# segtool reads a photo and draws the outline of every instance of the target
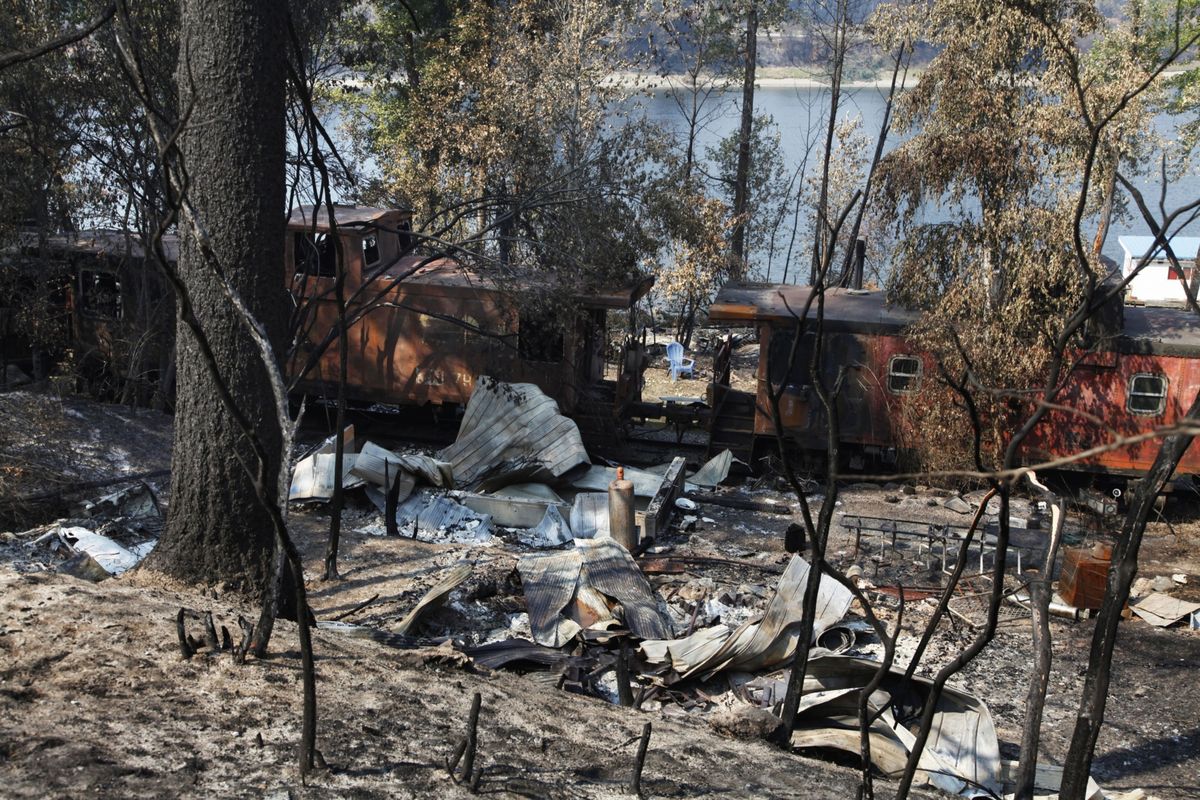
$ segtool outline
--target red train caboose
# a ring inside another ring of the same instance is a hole
[[[1177,421],[1200,389],[1200,319],[1186,309],[1125,306],[1121,310],[1115,332],[1094,352],[1076,354],[1080,358],[1056,402],[1084,413],[1050,412],[1027,438],[1021,455],[1024,463],[1039,463],[1104,445],[1116,435],[1133,436]],[[756,393],[734,391],[719,366],[726,354],[720,353],[711,392],[713,447],[734,446],[737,456],[748,459],[775,447],[769,386],[782,387],[779,404],[782,426],[789,441],[817,468],[825,457],[827,434],[824,410],[810,385],[809,370],[816,312],[813,306],[791,371],[787,369],[798,314],[805,308],[812,287],[743,283],[726,285],[709,309],[711,322],[756,326],[760,345]],[[928,387],[934,362],[905,339],[904,331],[918,318],[917,312],[887,304],[882,291],[838,289],[825,292],[823,321],[824,351],[821,361],[822,382],[831,387],[844,366],[848,370],[838,398],[839,449],[846,467],[860,468],[870,460],[894,463],[898,447],[896,421],[901,402]],[[1123,482],[1148,470],[1159,448],[1158,439],[1150,439],[1079,460],[1063,469],[1107,475]],[[1190,447],[1179,466],[1178,475],[1200,474],[1200,448]]]
[[[654,282],[648,277],[605,291],[594,291],[573,297],[575,311],[568,321],[549,316],[528,298],[552,291],[545,278],[515,276],[506,281],[476,273],[457,260],[416,255],[408,237],[410,214],[399,210],[338,206],[334,216],[345,259],[345,288],[349,333],[347,393],[350,399],[392,405],[465,405],[480,374],[510,382],[531,382],[556,399],[564,413],[579,415],[591,407],[610,419],[619,414],[635,381],[621,374],[616,382],[605,380],[605,350],[608,338],[607,310],[631,308]],[[335,248],[326,208],[300,207],[290,214],[285,254],[286,278],[301,317],[298,347],[287,367],[299,392],[333,395],[338,377],[338,346],[326,342],[338,319],[334,292]],[[627,349],[641,346],[629,338]]]

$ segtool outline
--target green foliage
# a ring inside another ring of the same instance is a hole
[[[746,216],[746,240],[748,253],[763,255],[775,249],[783,224],[789,216],[792,182],[785,164],[780,131],[770,115],[755,115],[751,129],[751,158],[748,178],[749,200]],[[709,176],[718,196],[722,196],[732,206],[738,156],[739,132],[735,130],[707,151],[707,159],[714,165],[715,174]]]
[[[81,160],[77,131],[86,119],[86,82],[72,66],[73,53],[65,50],[0,71],[0,231],[7,230],[11,236],[13,226],[28,222],[50,230],[69,226],[77,193],[67,178]],[[75,2],[33,2],[29,0],[4,0],[0,13],[9,22],[0,27],[0,53],[26,49],[58,34],[64,21],[82,23],[91,9]]]
[[[903,233],[888,288],[895,300],[927,311],[912,334],[958,379],[967,375],[983,417],[995,423],[986,443],[994,460],[1014,428],[1008,422],[1025,393],[1043,385],[1055,342],[1093,276],[1101,278],[1114,266],[1102,260],[1088,233],[1103,225],[1115,170],[1128,172],[1155,161],[1163,143],[1153,135],[1152,114],[1160,104],[1160,89],[1140,90],[1171,50],[1161,39],[1160,23],[1147,24],[1146,4],[1132,3],[1129,21],[1107,21],[1085,0],[992,3],[984,0],[936,0],[914,7],[886,7],[879,19],[904,36],[921,35],[941,48],[915,88],[904,95],[896,116],[899,129],[913,135],[883,160],[881,197]],[[941,398],[925,404],[918,416],[932,430],[950,431],[947,443],[970,429],[964,412],[947,388]],[[916,212],[934,202],[953,212],[953,222],[924,227]],[[926,452],[927,461],[938,461],[946,452]]]
[[[413,5],[381,2],[355,13],[345,49],[352,64],[366,77],[367,92],[343,91],[341,99],[360,153],[375,159],[381,173],[360,192],[363,202],[412,207],[422,232],[438,241],[455,243],[459,257],[473,257],[493,274],[522,274],[531,270],[556,272],[565,283],[629,281],[645,254],[656,247],[637,210],[651,169],[643,154],[653,149],[648,128],[610,125],[611,111],[624,93],[607,78],[623,64],[618,47],[630,14],[619,4],[558,0],[520,0],[498,6],[479,2]]]
[[[81,225],[141,228],[160,205],[152,143],[144,125],[144,115],[121,70],[111,24],[85,40],[0,72],[0,227],[26,223],[45,233],[71,229]],[[173,70],[176,50],[176,4],[165,0],[137,4],[131,13],[136,46],[142,58],[150,85],[162,108],[174,112]],[[0,29],[0,51],[23,49],[50,39],[95,17],[100,4],[67,0],[4,0],[0,14],[14,22]]]

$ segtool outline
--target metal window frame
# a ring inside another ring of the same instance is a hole
[[[380,246],[379,237],[378,233],[368,233],[361,236],[361,245],[363,257],[363,263],[364,269],[368,269],[377,265],[382,261],[382,252]],[[376,257],[373,261],[369,261],[367,256],[368,248],[367,244],[368,240],[374,240],[374,244],[373,248],[375,251]]]
[[[1159,416],[1164,412],[1169,388],[1169,380],[1164,374],[1139,372],[1134,374],[1129,378],[1126,395],[1126,410],[1130,413],[1142,416]],[[1134,387],[1138,378],[1148,378],[1160,381],[1162,389],[1160,394],[1153,394],[1146,392],[1135,392]],[[1157,396],[1159,401],[1156,410],[1140,410],[1132,407],[1132,401],[1134,397],[1154,397]]]
[[[923,363],[919,357],[909,354],[895,354],[889,357],[887,375],[887,390],[893,394],[911,394],[919,390],[921,380],[923,376]],[[901,359],[916,362],[916,371],[912,373],[895,371],[895,363]],[[902,389],[893,388],[892,380],[894,376],[899,377],[905,377],[911,379],[908,388]]]

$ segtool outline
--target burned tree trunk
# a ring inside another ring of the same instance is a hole
[[[753,108],[757,54],[758,9],[755,3],[751,1],[746,16],[744,83],[742,97],[741,120],[735,181],[734,214],[735,222],[731,237],[731,248],[736,264],[734,278],[741,278],[745,275],[747,258],[746,235],[750,199],[749,178],[752,156],[751,149],[753,130]]]
[[[286,64],[280,43],[286,35],[287,4],[275,0],[183,0],[181,11],[180,59],[177,71],[181,117],[189,120],[180,142],[187,174],[187,199],[197,218],[196,225],[183,224],[179,267],[198,319],[207,334],[218,371],[237,405],[256,426],[269,459],[264,482],[270,497],[276,496],[281,434],[265,366],[238,312],[225,296],[216,271],[222,271],[273,342],[281,341],[287,317],[281,264],[284,235],[284,115]],[[237,589],[259,592],[265,584],[273,564],[274,534],[271,518],[255,492],[256,457],[235,422],[228,416],[189,327],[180,324],[177,335],[178,363],[171,505],[167,528],[149,563],[153,567],[184,580],[209,583],[227,582]]]

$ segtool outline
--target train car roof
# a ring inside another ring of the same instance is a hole
[[[708,310],[710,322],[745,323],[759,321],[791,322],[802,313],[812,292],[810,286],[742,282],[726,284]],[[920,318],[918,312],[886,303],[883,290],[826,289],[824,300],[824,325],[831,330],[838,329],[877,333],[897,333]],[[807,315],[810,322],[816,319],[816,300]]]
[[[1124,322],[1121,335],[1115,338],[1112,348],[1120,352],[1189,357],[1200,357],[1200,315],[1190,309],[1180,308],[1139,306],[1126,305],[1123,310]]]
[[[546,278],[533,277],[525,279],[514,276],[508,286],[471,270],[455,260],[447,258],[432,258],[415,255],[403,257],[385,270],[383,274],[395,278],[400,278],[402,285],[462,289],[481,289],[489,291],[508,290],[518,292],[536,290],[549,284]],[[613,289],[587,291],[577,295],[576,299],[584,306],[595,308],[625,309],[630,307],[649,291],[653,284],[653,277],[642,277],[628,285]]]
[[[71,255],[104,256],[116,259],[130,258],[136,260],[142,260],[147,256],[140,235],[124,231],[107,229],[97,229],[49,236],[45,240],[48,251],[53,255]],[[40,246],[38,234],[31,232],[23,232],[18,235],[18,246],[24,252],[31,255],[36,253]],[[176,233],[163,234],[162,243],[168,259],[173,262],[178,260],[179,239]]]
[[[1124,306],[1121,333],[1107,340],[1102,346],[1119,352],[1188,357],[1200,357],[1200,315],[1183,308],[1139,306]],[[801,313],[811,293],[811,287],[803,286],[754,283],[731,283],[721,290],[709,310],[709,321],[724,323],[791,322]],[[919,318],[919,312],[886,303],[883,290],[856,290],[836,288],[825,292],[824,323],[827,329],[889,334],[899,333]],[[809,320],[815,320],[815,306],[809,310]]]
[[[335,205],[335,219],[338,226],[354,227],[377,226],[389,219],[408,221],[412,216],[408,210],[344,205]],[[288,218],[288,227],[292,230],[314,230],[327,233],[330,229],[328,208],[322,205],[317,207],[311,206],[300,206],[292,210]]]

